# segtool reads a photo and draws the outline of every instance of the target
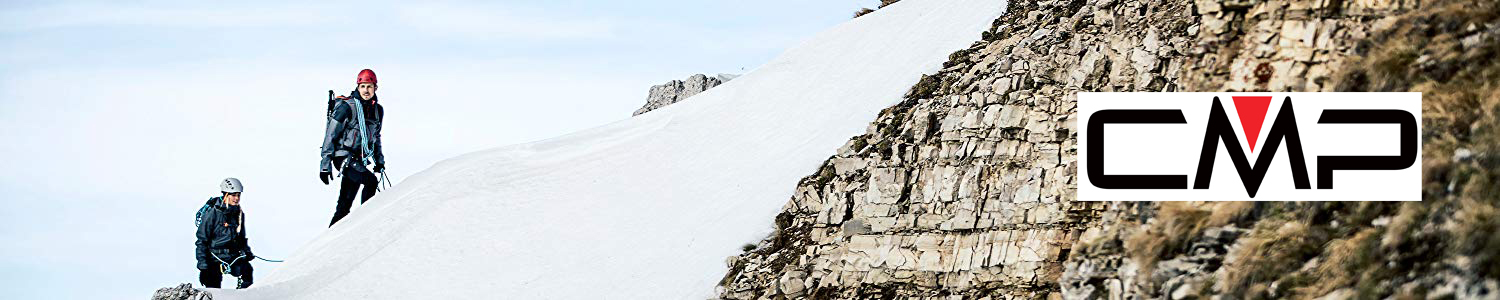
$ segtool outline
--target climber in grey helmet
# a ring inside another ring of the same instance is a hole
[[[246,238],[245,213],[239,208],[242,200],[241,195],[244,189],[242,183],[237,178],[226,178],[220,182],[221,197],[210,197],[198,213],[196,239],[196,256],[200,283],[206,288],[219,288],[223,273],[238,277],[237,288],[248,288],[253,282],[253,269],[249,262],[255,258]]]

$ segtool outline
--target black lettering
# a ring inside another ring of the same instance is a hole
[[[1286,140],[1290,157],[1290,164],[1293,172],[1294,188],[1307,190],[1310,186],[1292,104],[1289,97],[1285,98],[1276,118],[1270,129],[1261,152],[1258,156],[1255,166],[1251,168],[1232,126],[1218,97],[1214,98],[1204,138],[1198,167],[1193,186],[1194,189],[1208,189],[1218,145],[1222,141],[1249,196],[1254,198],[1282,140]]]
[[[1104,175],[1104,124],[1169,124],[1186,123],[1185,119],[1180,110],[1122,110],[1100,110],[1091,115],[1086,128],[1090,134],[1088,138],[1088,161],[1087,174],[1090,181],[1094,186],[1105,189],[1187,189],[1187,175]]]
[[[1400,155],[1396,156],[1319,156],[1317,161],[1318,189],[1332,189],[1333,181],[1332,175],[1334,170],[1398,170],[1408,168],[1416,162],[1417,142],[1416,118],[1409,112],[1401,110],[1330,110],[1322,111],[1318,123],[1323,124],[1373,124],[1396,123],[1400,125]]]

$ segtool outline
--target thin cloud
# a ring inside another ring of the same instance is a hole
[[[114,3],[82,3],[78,4],[67,4],[0,11],[0,32],[21,32],[63,28],[132,26],[212,28],[232,28],[286,26],[301,26],[325,23],[329,17],[320,13],[334,8],[299,8],[295,9],[256,7],[167,7],[147,8]]]
[[[615,35],[615,24],[607,20],[582,16],[560,15],[552,11],[533,10],[521,7],[483,6],[463,6],[441,3],[425,3],[405,6],[396,11],[396,21],[406,27],[434,35],[442,35],[485,40],[513,38],[530,39],[591,39],[606,38]]]

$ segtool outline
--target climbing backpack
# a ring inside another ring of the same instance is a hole
[[[200,227],[203,222],[204,214],[211,208],[210,206],[212,202],[211,201],[204,204],[198,211],[196,215],[195,222],[195,226]]]
[[[325,115],[326,115],[325,124],[332,123],[334,112],[339,102],[347,101],[350,97],[342,95],[338,95],[332,90],[328,90],[328,97]],[[348,155],[338,155],[339,152],[350,153],[349,149],[346,149],[336,138],[332,145],[334,154],[332,165],[335,170],[341,170],[344,162]],[[338,128],[334,131],[341,135],[344,131],[344,128]]]
[[[328,90],[328,99],[326,111],[327,120],[331,120],[333,116],[334,110],[338,102],[346,100],[349,98],[348,96],[338,95],[332,90]]]

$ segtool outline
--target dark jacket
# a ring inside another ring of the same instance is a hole
[[[233,263],[237,257],[241,261],[247,262],[254,258],[246,236],[245,215],[238,206],[230,206],[224,203],[220,197],[211,197],[206,204],[209,208],[204,211],[201,222],[198,226],[196,236],[197,269],[206,270],[221,263],[220,260],[226,263]]]
[[[361,139],[357,119],[354,113],[354,106],[359,105],[365,116],[365,130],[370,140],[369,144],[372,162],[375,166],[384,165],[384,160],[380,137],[383,118],[383,108],[378,102],[378,96],[371,100],[363,100],[355,90],[347,100],[341,101],[336,105],[325,129],[325,135],[321,150],[320,172],[330,172],[335,163],[342,163],[342,172],[370,172],[365,165],[360,162],[364,155],[360,147]]]

